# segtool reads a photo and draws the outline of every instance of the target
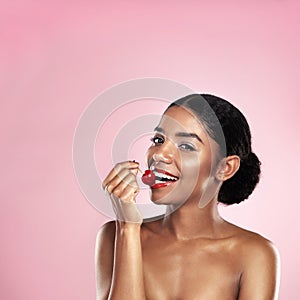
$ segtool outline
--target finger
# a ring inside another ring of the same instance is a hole
[[[113,192],[114,195],[126,202],[135,202],[135,199],[139,192],[139,187],[134,177],[134,180],[130,181],[128,185],[124,184],[123,182],[118,185]]]
[[[122,162],[115,165],[115,166],[108,175],[105,179],[102,184],[103,189],[105,189],[105,187],[119,172],[123,169],[129,169],[134,170],[139,167],[139,163],[130,161],[125,161],[127,162]]]
[[[128,169],[124,169],[119,172],[120,173],[115,174],[115,175],[110,181],[106,183],[106,189],[110,194],[124,179],[129,173],[130,171]]]
[[[128,186],[124,188],[122,194],[120,195],[120,199],[127,203],[134,203],[137,201],[135,200],[139,192],[139,188],[137,184],[134,187],[134,182],[131,187]]]
[[[106,186],[106,190],[110,193],[112,193],[115,189],[117,187],[123,182],[123,184],[128,185],[129,185],[134,181],[136,180],[136,176],[132,171],[127,169],[124,169],[114,177]]]
[[[138,185],[136,181],[136,177],[134,174],[130,173],[125,177],[125,178],[116,185],[110,184],[108,186],[108,191],[109,191],[113,194],[119,198],[123,198],[123,194],[125,193],[125,190],[132,190],[133,192],[138,191]]]
[[[136,177],[137,175],[140,170],[139,168],[133,168],[129,170],[135,175]]]
[[[123,169],[128,169],[133,170],[133,171],[139,167],[139,163],[131,161],[127,161],[116,164],[115,166],[110,172],[107,177],[106,177],[102,183],[102,188],[105,189],[106,185]]]
[[[122,169],[126,168],[127,169],[137,168],[139,167],[139,163],[134,161],[124,161],[126,162],[117,163],[114,168],[116,172],[118,172]]]

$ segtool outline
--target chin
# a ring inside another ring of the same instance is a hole
[[[167,193],[166,193],[162,191],[154,190],[155,191],[152,190],[150,195],[150,199],[154,204],[159,205],[174,205],[177,207],[179,207],[185,203],[187,199],[187,197],[185,198],[180,192],[179,194],[176,190],[176,189]],[[180,199],[179,197],[180,195]]]

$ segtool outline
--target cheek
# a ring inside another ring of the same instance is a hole
[[[201,172],[201,164],[198,156],[196,156],[192,158],[191,157],[187,158],[187,157],[183,158],[182,163],[182,176],[181,187],[185,189],[190,191],[194,190],[195,187],[199,185],[200,176]]]
[[[182,163],[182,169],[181,167],[183,177],[185,178],[198,176],[201,168],[199,160],[196,157],[195,159],[191,160],[193,159],[188,160],[184,159]]]
[[[210,177],[212,169],[210,158],[200,154],[192,158],[191,157],[188,159],[186,158],[181,161],[183,162],[182,169],[182,175],[185,180],[184,179],[185,184],[188,184],[189,188],[192,188],[192,186],[197,186],[201,185],[206,182],[206,180]]]
[[[190,155],[182,155],[181,160],[182,164],[181,171],[182,169],[182,173],[185,177],[189,177],[199,175],[199,174],[203,168],[205,163],[205,161],[203,161],[203,158],[200,153],[195,153],[194,155],[188,154]]]

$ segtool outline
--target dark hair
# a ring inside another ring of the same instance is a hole
[[[240,202],[248,198],[259,181],[260,177],[260,162],[257,156],[252,152],[251,145],[251,135],[249,126],[245,117],[237,108],[227,101],[217,96],[206,94],[193,94],[184,97],[170,104],[167,110],[174,106],[182,106],[188,108],[198,116],[210,136],[220,145],[222,144],[221,139],[225,137],[226,149],[225,156],[238,155],[240,159],[240,166],[235,175],[223,183],[219,192],[218,201],[228,205]]]

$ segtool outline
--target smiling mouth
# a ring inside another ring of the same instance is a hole
[[[166,171],[159,169],[154,169],[153,171],[155,175],[155,184],[150,187],[154,189],[165,187],[170,185],[176,182],[176,181],[180,178]]]

